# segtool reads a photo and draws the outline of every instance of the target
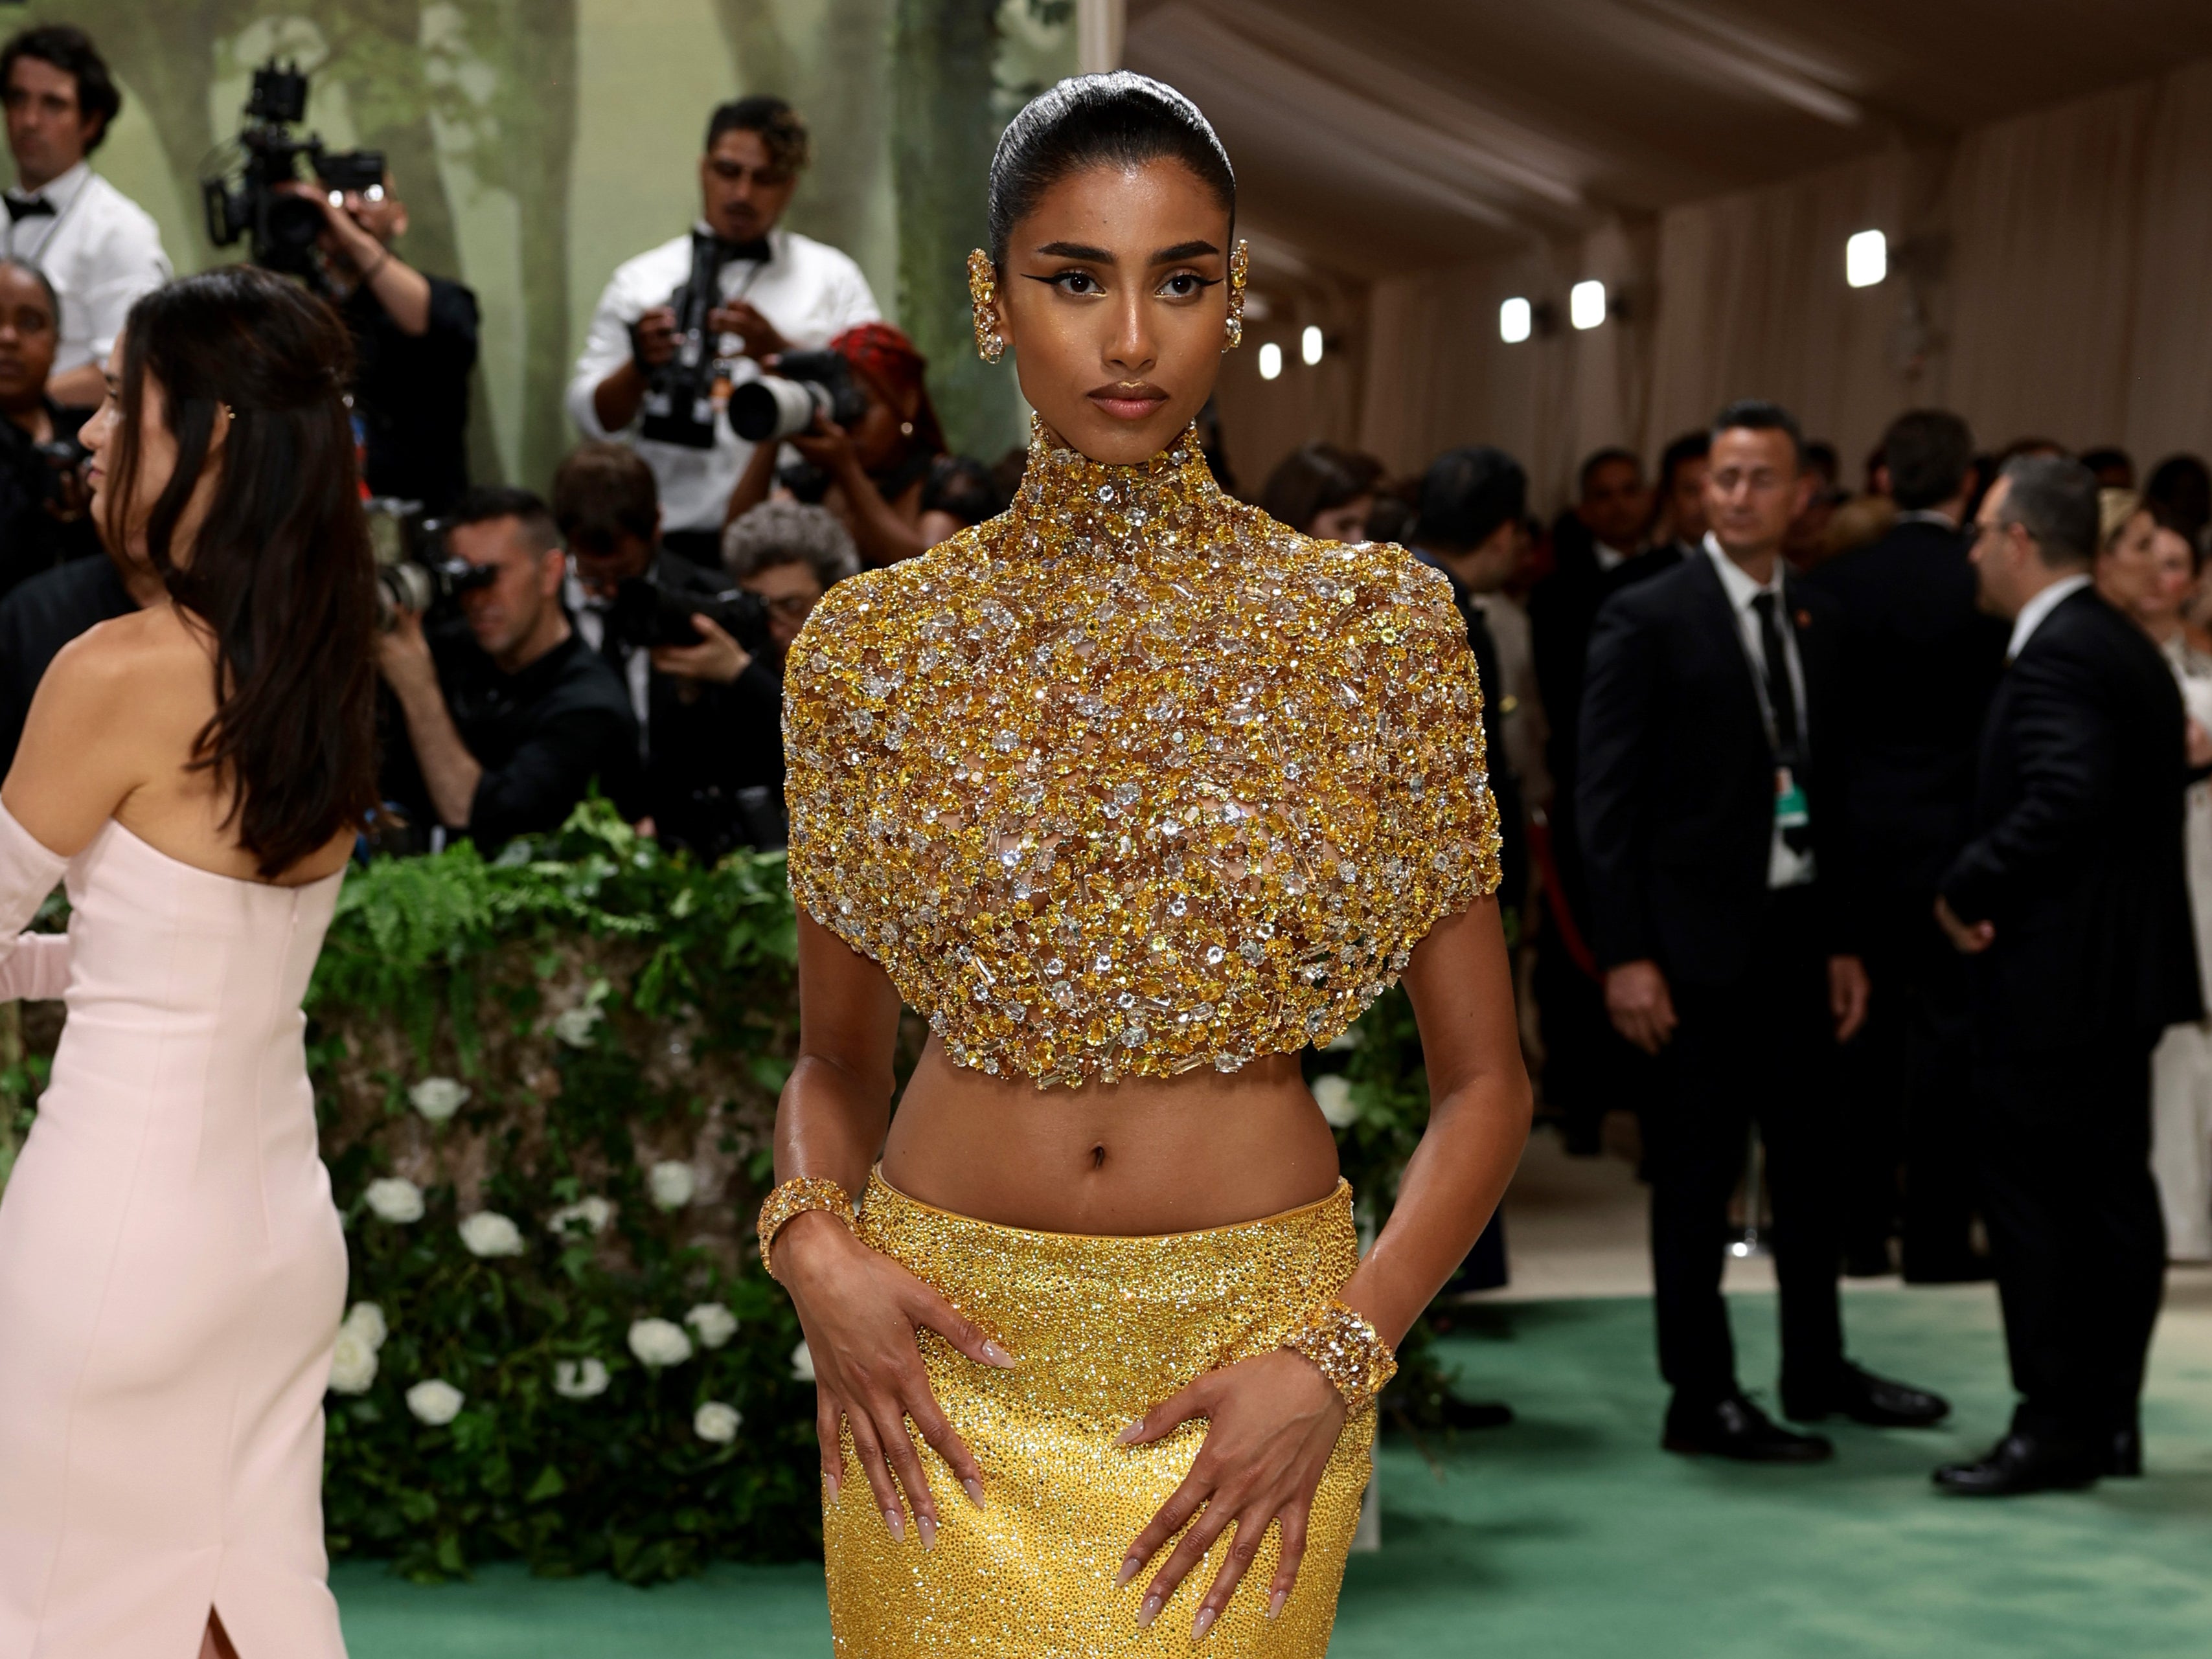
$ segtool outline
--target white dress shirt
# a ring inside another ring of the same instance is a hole
[[[572,571],[563,579],[563,600],[579,634],[592,651],[605,657],[604,645],[610,603],[592,595]],[[641,758],[650,758],[650,653],[645,650],[634,650],[623,658],[623,671],[639,735]]]
[[[2017,614],[2006,652],[2007,663],[2017,658],[2042,622],[2065,600],[2080,589],[2090,585],[2093,578],[2089,572],[2080,572],[2053,582],[2027,601]]]
[[[576,427],[588,438],[624,437],[632,443],[655,474],[667,530],[720,530],[728,500],[752,449],[718,416],[711,451],[635,438],[634,430],[611,434],[601,425],[592,401],[597,387],[632,357],[630,329],[645,312],[667,304],[691,275],[692,240],[688,233],[618,266],[601,296],[568,390],[566,405]],[[765,263],[734,260],[722,268],[719,284],[724,300],[742,297],[753,305],[794,348],[819,348],[843,330],[880,318],[878,305],[859,266],[842,251],[779,227],[769,233],[772,257]],[[725,335],[720,354],[737,360],[743,348],[738,336]],[[738,360],[734,374],[739,381],[757,377],[757,364]]]
[[[65,372],[89,363],[104,365],[131,305],[143,294],[167,282],[173,274],[154,218],[82,161],[35,191],[9,191],[17,202],[44,199],[55,212],[10,219],[5,225],[5,255],[40,267],[53,284],[62,304],[54,373]]]
[[[1784,566],[1778,557],[1769,581],[1759,584],[1724,554],[1714,535],[1708,531],[1702,546],[1716,568],[1734,614],[1770,742],[1775,741],[1774,717],[1767,699],[1765,645],[1754,600],[1762,593],[1772,593],[1795,704],[1801,744],[1808,744],[1810,734],[1802,662],[1786,606],[1783,581]],[[1801,885],[1814,879],[1814,857],[1809,849],[1801,852],[1789,845],[1778,820],[1772,830],[1768,879],[1770,889]]]

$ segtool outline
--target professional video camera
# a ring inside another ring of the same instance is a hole
[[[869,405],[845,358],[835,352],[817,349],[785,352],[775,360],[775,372],[736,386],[728,396],[727,417],[735,433],[750,442],[778,441],[810,430],[817,412],[848,429],[865,415]]]
[[[299,161],[305,157],[315,179],[334,200],[353,192],[381,200],[386,160],[380,150],[331,151],[315,134],[296,136],[289,129],[304,119],[309,82],[295,64],[273,58],[254,71],[241,132],[201,183],[210,238],[216,246],[229,246],[249,234],[252,263],[270,269],[310,278],[317,275],[313,253],[325,218],[314,203],[277,192],[276,186],[300,179]]]
[[[760,596],[744,589],[732,589],[710,595],[675,590],[662,585],[651,572],[622,581],[607,615],[606,626],[611,636],[636,649],[697,645],[702,640],[690,619],[702,615],[732,635],[748,652],[762,652],[769,645],[768,607]]]
[[[376,571],[379,629],[388,632],[397,622],[401,610],[423,615],[440,602],[489,584],[498,575],[494,566],[475,565],[453,556],[447,548],[444,522],[427,517],[421,502],[389,498],[374,498],[365,503]]]

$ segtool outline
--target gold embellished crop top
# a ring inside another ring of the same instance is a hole
[[[1220,492],[1192,433],[1142,466],[1105,466],[1070,450],[1037,424],[1018,497],[1008,512],[908,561],[837,584],[813,612],[787,661],[785,713],[791,888],[811,916],[883,967],[959,1065],[1054,1085],[1240,1068],[1255,1057],[1333,1040],[1392,982],[1432,924],[1497,888],[1498,844],[1472,656],[1445,578],[1395,546],[1316,542]]]

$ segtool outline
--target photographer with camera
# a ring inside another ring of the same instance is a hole
[[[570,417],[586,438],[630,442],[654,471],[664,515],[663,546],[708,569],[716,569],[726,506],[751,449],[722,416],[726,388],[756,378],[761,360],[790,350],[819,346],[843,330],[880,315],[865,276],[845,253],[779,227],[810,150],[805,124],[783,99],[755,95],[722,105],[712,113],[700,167],[702,218],[691,231],[620,265],[603,292],[567,396]]]
[[[100,554],[102,544],[88,514],[89,488],[83,474],[86,452],[76,439],[88,412],[54,403],[46,390],[58,340],[59,300],[44,275],[21,261],[0,257],[0,596],[27,578],[77,558]]]
[[[87,158],[103,142],[122,105],[105,61],[82,29],[47,23],[21,31],[0,48],[0,94],[18,179],[1,199],[9,217],[0,255],[32,263],[45,273],[64,303],[61,336],[47,391],[55,402],[90,410],[104,396],[103,368],[130,306],[143,294],[167,282],[172,273],[152,216],[91,169]]]
[[[475,293],[460,283],[421,273],[398,257],[392,246],[408,230],[408,212],[386,171],[379,183],[342,190],[295,182],[277,185],[276,191],[312,203],[325,221],[316,241],[313,280],[348,324],[356,354],[353,409],[363,452],[364,476],[372,495],[420,501],[432,514],[441,513],[466,491],[469,381],[478,355],[479,311]]]
[[[925,360],[901,330],[872,321],[842,332],[823,351],[780,354],[759,378],[732,392],[729,423],[742,434],[761,438],[730,496],[726,521],[732,522],[766,500],[777,478],[775,438],[787,443],[802,457],[801,467],[784,469],[780,480],[797,500],[825,505],[846,525],[866,564],[883,566],[917,554],[958,527],[957,520],[942,512],[925,515],[932,469],[946,448],[924,380]]]
[[[781,845],[781,694],[778,676],[757,655],[769,642],[770,621],[765,604],[659,546],[660,510],[653,473],[635,451],[613,442],[590,442],[567,456],[554,476],[551,508],[571,557],[566,600],[580,637],[623,681],[637,724],[639,766],[635,786],[617,800],[626,816],[648,825],[659,840],[710,861],[738,845]]]
[[[433,849],[452,835],[466,834],[489,854],[514,835],[556,829],[595,781],[617,797],[631,786],[636,762],[636,731],[623,684],[573,629],[559,599],[567,566],[556,523],[543,500],[524,489],[482,487],[464,495],[444,522],[440,556],[382,573],[387,627],[379,639],[379,662],[404,732],[387,730],[382,792]],[[416,602],[434,592],[447,601],[425,609]]]

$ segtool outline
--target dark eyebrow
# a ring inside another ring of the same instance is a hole
[[[1093,245],[1062,241],[1044,244],[1036,250],[1037,254],[1073,259],[1088,263],[1110,265],[1115,263],[1114,256],[1108,251]]]
[[[1204,256],[1218,254],[1219,249],[1204,239],[1193,239],[1162,250],[1153,254],[1152,263],[1156,265],[1178,262]]]

